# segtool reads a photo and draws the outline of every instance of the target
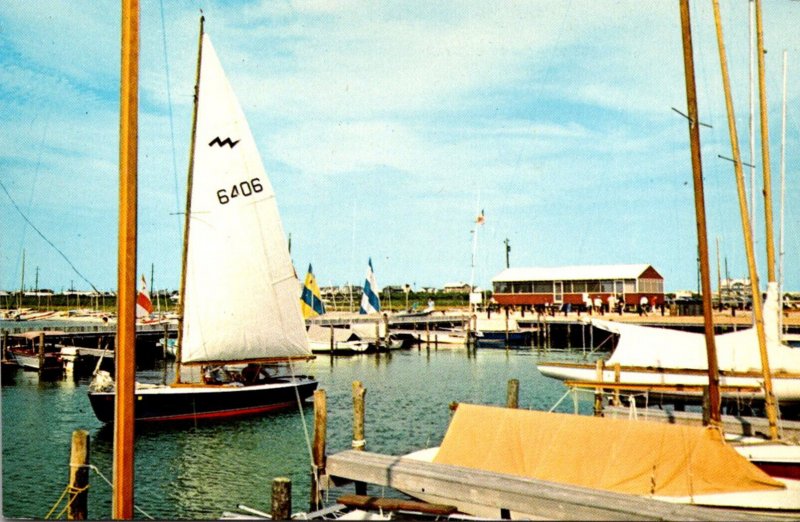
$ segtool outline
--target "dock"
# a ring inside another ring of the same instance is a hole
[[[664,502],[646,498],[566,485],[545,481],[428,462],[362,451],[347,450],[327,457],[327,475],[335,485],[352,481],[397,489],[413,497],[415,493],[443,504],[453,503],[451,499],[460,499],[472,505],[487,506],[488,512],[484,516],[496,519],[525,517],[555,520],[689,520],[752,521],[753,514],[738,510],[720,509]],[[786,520],[778,517],[771,518],[760,513],[759,520]]]

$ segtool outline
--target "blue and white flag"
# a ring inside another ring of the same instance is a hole
[[[369,258],[368,268],[361,302],[360,305],[359,314],[367,314],[380,312],[380,301],[378,295],[378,289],[372,265],[371,258]]]

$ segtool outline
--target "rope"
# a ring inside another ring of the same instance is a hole
[[[69,488],[69,484],[64,490],[59,498],[48,513],[44,518],[49,520],[52,514],[58,506],[69,491],[70,487]]]
[[[112,482],[104,476],[96,466],[91,464],[86,466],[91,470],[95,471],[101,479],[103,479],[109,486],[113,488]],[[147,518],[151,520],[155,520],[155,518],[144,511],[135,504],[134,503],[134,508]]]
[[[572,388],[571,388],[567,390],[567,391],[551,408],[548,412],[553,412],[567,396],[571,394],[573,390]]]

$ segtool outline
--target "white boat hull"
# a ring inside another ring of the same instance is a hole
[[[645,384],[685,386],[704,386],[708,384],[708,373],[701,371],[688,371],[684,373],[676,370],[663,371],[655,369],[627,369],[623,367],[620,372],[619,382],[623,384]],[[564,381],[594,382],[598,380],[596,368],[592,365],[556,363],[551,364],[541,363],[537,367],[543,375]],[[761,386],[763,379],[758,374],[720,375],[720,386],[755,388],[751,391],[721,391],[723,397],[753,398],[763,400],[764,396]],[[800,402],[800,380],[795,376],[782,377],[778,374],[772,376],[773,392],[779,403]],[[615,370],[607,367],[603,372],[603,382],[615,383]],[[698,392],[670,392],[669,395],[700,396]]]

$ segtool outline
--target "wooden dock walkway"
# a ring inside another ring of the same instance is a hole
[[[493,518],[516,518],[520,516],[553,520],[696,520],[753,521],[754,514],[738,510],[721,509],[670,503],[634,496],[596,490],[513,476],[362,451],[348,450],[327,457],[327,474],[334,484],[350,481],[372,484],[397,489],[413,497],[416,493],[444,504],[452,504],[454,499],[476,505],[486,506],[494,512],[487,515]],[[758,520],[785,520],[785,518],[771,517],[758,513]]]

